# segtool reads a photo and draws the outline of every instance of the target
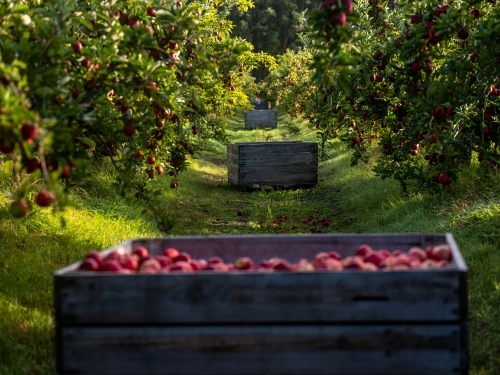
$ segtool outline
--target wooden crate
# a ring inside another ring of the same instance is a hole
[[[287,187],[310,187],[318,184],[318,147],[317,142],[291,141],[283,142],[261,142],[233,143],[227,145],[228,180],[230,184],[246,189],[264,186]]]
[[[269,109],[269,103],[266,101],[259,100],[259,101],[254,100],[250,102],[254,107],[254,109],[259,110],[264,110]]]
[[[266,109],[264,110],[253,110],[245,112],[244,116],[245,120],[245,129],[268,128],[277,128],[277,111],[273,110]]]
[[[130,252],[135,246],[146,246],[152,254],[160,254],[167,247],[174,247],[197,258],[220,256],[227,262],[234,262],[239,256],[249,256],[258,262],[276,255],[294,262],[302,258],[313,258],[317,252],[336,250],[343,256],[352,255],[360,244],[367,243],[378,249],[407,251],[410,247],[449,243],[454,257],[449,267],[431,270],[363,272],[354,270],[315,272],[282,272],[268,273],[246,272],[215,273],[208,271],[190,274],[145,274],[121,275],[78,271],[79,262],[54,273],[57,367],[59,374],[117,375],[198,374],[468,374],[467,309],[467,268],[451,234],[433,235],[397,235],[209,236],[130,240],[106,251]]]

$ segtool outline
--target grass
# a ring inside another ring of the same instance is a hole
[[[500,375],[500,205],[499,176],[485,178],[476,164],[465,171],[451,193],[428,194],[423,192],[413,197],[403,196],[395,180],[379,180],[371,171],[370,164],[349,168],[349,155],[339,142],[329,150],[331,158],[320,163],[320,182],[314,189],[238,191],[227,183],[225,145],[215,141],[209,141],[204,151],[191,160],[191,169],[181,177],[179,190],[169,190],[169,177],[156,179],[153,183],[162,188],[165,208],[175,219],[176,225],[170,235],[269,233],[308,233],[310,228],[301,221],[311,215],[329,218],[331,225],[322,230],[334,233],[432,233],[453,232],[469,267],[469,298],[471,375]],[[35,374],[55,374],[54,333],[52,303],[52,272],[78,260],[87,252],[94,249],[100,250],[133,237],[162,237],[150,216],[141,213],[141,208],[132,196],[120,197],[111,188],[112,174],[110,166],[105,163],[89,172],[93,188],[76,190],[71,197],[75,204],[64,213],[66,228],[61,230],[60,219],[46,210],[36,210],[23,220],[15,220],[7,213],[8,199],[0,196],[0,340],[0,375]],[[280,116],[277,130],[244,130],[242,115],[228,121],[227,137],[232,142],[295,140],[315,140],[315,135],[304,122]],[[3,165],[4,171],[0,170],[0,191],[10,190],[9,181],[4,178],[7,166]],[[280,227],[271,222],[281,215],[289,215],[290,223]],[[235,215],[238,210],[244,211],[243,217]]]

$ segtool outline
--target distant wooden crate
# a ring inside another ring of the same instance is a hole
[[[266,101],[251,101],[251,104],[255,107],[253,108],[257,110],[262,109],[269,109],[269,103]]]
[[[228,181],[233,185],[245,189],[264,186],[287,187],[297,186],[308,187],[316,185],[318,181],[318,146],[316,142],[294,141],[285,141],[283,142],[263,142],[233,143],[227,145],[228,169]]]
[[[273,110],[265,109],[267,110],[253,110],[245,112],[245,128],[249,129],[262,128],[277,128],[277,111]]]
[[[302,258],[312,259],[318,252],[338,251],[342,257],[354,254],[359,245],[366,243],[376,249],[401,250],[447,243],[452,249],[453,259],[449,266],[439,269],[375,272],[357,270],[304,272],[216,272],[145,274],[124,275],[78,271],[79,262],[54,273],[55,312],[58,374],[90,375],[227,374],[461,374],[468,374],[467,289],[467,268],[451,234],[345,235],[270,236],[205,236],[130,240],[105,251],[129,253],[137,246],[145,246],[153,256],[169,247],[188,252],[195,258],[221,257],[227,262],[233,262],[241,256],[249,256],[257,262],[276,256],[295,262]]]

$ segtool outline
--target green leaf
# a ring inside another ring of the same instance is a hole
[[[92,139],[84,137],[81,137],[77,139],[79,140],[79,141],[92,148],[95,148],[96,146],[96,144]]]

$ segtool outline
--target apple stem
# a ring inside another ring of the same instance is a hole
[[[12,154],[13,167],[11,168],[13,169],[14,181],[15,188],[16,190],[19,188],[20,182],[19,173],[19,169],[18,165],[19,161],[17,155],[18,154],[14,151]]]

